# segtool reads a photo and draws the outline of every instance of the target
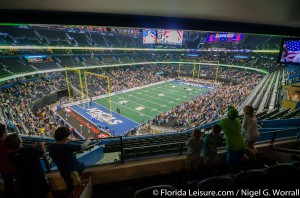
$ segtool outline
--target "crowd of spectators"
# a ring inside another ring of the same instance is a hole
[[[169,62],[176,61],[202,62],[204,64],[208,64],[212,62],[211,64],[218,64],[235,65],[256,68],[266,70],[271,72],[283,68],[284,66],[276,62],[278,54],[269,53],[259,53],[249,52],[245,53],[239,52],[217,52],[213,51],[196,53],[199,56],[191,57],[188,56],[189,52],[184,53],[178,52],[141,52],[139,53],[119,50],[111,52],[98,50],[96,51],[77,51],[67,55],[72,58],[74,66],[80,67],[91,64],[90,62],[109,65],[113,63],[109,62],[113,60],[115,64],[124,63],[130,63],[126,62],[122,62],[122,57],[126,56],[128,60],[132,61],[136,63],[141,62],[149,62],[160,61],[164,62],[169,61]],[[7,52],[3,49],[0,53],[11,58],[12,55],[19,62],[22,58],[22,54],[44,54],[53,61],[45,63],[47,65],[48,63],[50,68],[55,63],[61,67],[71,66],[66,63],[58,61],[62,54],[67,54],[70,52],[64,51],[55,51],[51,53],[48,51],[41,51],[33,52],[29,50],[25,51],[20,50],[11,54],[11,52]],[[120,75],[121,78],[128,76],[133,72],[130,66],[129,69],[125,70],[118,68],[116,70],[116,75]],[[9,66],[5,66],[6,70],[14,73],[14,70]],[[99,83],[89,80],[91,85],[98,86]],[[215,68],[208,65],[201,65],[201,68]],[[190,65],[188,73],[192,73],[193,69],[192,65]],[[108,71],[109,75],[114,69],[109,69]],[[45,68],[43,67],[36,67],[37,70]],[[85,60],[88,55],[89,61],[85,62]],[[97,71],[95,72],[104,73],[101,71]],[[0,69],[1,67],[1,59],[0,61]],[[31,67],[29,64],[27,68]],[[198,71],[198,64],[196,69]],[[124,85],[125,87],[131,85]]]
[[[251,93],[251,91],[261,79],[262,77],[260,74],[249,72],[226,69],[220,74],[229,76],[235,80],[230,83],[227,83],[218,81],[208,80],[193,80],[185,78],[181,78],[181,80],[190,83],[194,83],[213,86],[214,88],[188,101],[184,102],[171,110],[166,112],[163,112],[155,117],[152,122],[157,125],[164,126],[168,126],[173,128],[177,128],[181,127],[181,130],[183,130],[196,127],[203,124],[216,120],[223,117],[226,113],[229,106],[236,106],[243,102],[247,96]]]
[[[111,92],[115,92],[124,90],[153,83],[161,81],[166,80],[166,78],[160,75],[156,74],[158,67],[156,66],[151,66],[141,66],[137,68],[135,67],[131,67],[112,69],[104,71],[100,70],[95,70],[92,72],[99,74],[110,77],[110,84]],[[107,82],[106,78],[98,77],[94,75],[87,75],[88,87],[90,96],[97,96],[102,95],[107,93]],[[72,83],[80,90],[80,85],[76,82],[79,82],[79,75],[76,73],[72,73],[74,74],[69,75],[71,84]]]
[[[58,90],[65,89],[65,84],[64,77],[52,78],[43,78],[35,78],[30,80],[26,80],[22,79],[0,90],[1,103],[0,108],[1,113],[3,122],[8,125],[10,132],[17,132],[23,134],[49,136],[51,137],[51,131],[61,122],[57,115],[56,117],[49,106],[47,106],[40,108],[35,112],[32,111],[32,104],[40,98],[45,95]],[[60,83],[63,81],[64,83]]]
[[[216,71],[216,67],[204,66],[200,69],[201,80],[191,80],[193,70],[193,66],[181,66],[181,73],[183,77],[179,80],[215,87],[208,91],[191,100],[185,102],[167,112],[163,112],[154,118],[153,123],[163,126],[173,122],[175,128],[180,126],[182,130],[198,126],[221,117],[226,113],[225,108],[231,105],[236,106],[244,100],[255,86],[259,82],[263,75],[255,72],[221,67],[218,70],[218,81],[214,81]],[[11,120],[7,124],[15,125],[21,133],[25,131],[30,134],[43,134],[51,136],[52,126],[56,126],[61,123],[60,119],[51,112],[51,108],[45,107],[34,112],[31,109],[31,104],[42,96],[61,89],[66,88],[66,81],[63,75],[53,73],[38,79],[16,82],[10,87],[1,90],[1,97],[2,101],[1,110],[4,115],[5,120]],[[164,81],[177,76],[178,66],[170,65],[165,66],[155,65],[145,65],[141,66],[132,66],[115,68],[97,69],[92,72],[108,76],[110,76],[111,92],[120,91],[157,82]],[[87,75],[88,85],[90,96],[95,96],[102,95],[107,93],[107,81],[103,78],[93,75]],[[80,88],[78,74],[70,72],[69,77],[71,84]],[[78,96],[73,98],[72,101],[82,99]],[[71,102],[68,100],[62,100],[61,103]],[[14,131],[14,127],[12,127],[11,131]]]
[[[139,48],[149,47],[149,45],[143,43],[143,29],[129,28],[90,26],[85,26],[39,25],[24,25],[20,26],[4,26],[0,29],[4,36],[2,37],[5,42],[12,42],[13,39],[26,38],[33,40],[39,40],[39,45],[57,45],[57,40],[69,40],[69,45],[86,46],[86,41],[89,41],[88,45],[91,46],[95,45],[95,42],[91,42],[93,37],[96,35],[97,37],[101,36],[106,40],[112,39],[118,41],[121,45],[127,43],[131,45],[141,47]],[[226,43],[222,42],[204,43],[204,47],[215,47],[219,48],[224,47],[236,49],[279,49],[281,38],[267,35],[255,35],[245,34],[241,42]],[[192,49],[201,48],[203,45],[203,38],[205,41],[208,34],[203,32],[187,31],[183,31],[183,45],[188,49]],[[182,46],[170,45],[162,45],[156,44],[155,47],[178,48]],[[85,35],[85,40],[79,39],[83,35]],[[26,40],[25,39],[24,44],[25,44],[31,41]],[[98,44],[105,45],[101,41],[96,44]],[[38,39],[44,37],[47,39]],[[76,40],[76,42],[71,42],[72,40]],[[5,37],[11,38],[9,40]]]
[[[213,80],[199,80],[192,82],[212,86],[216,89],[211,90],[192,100],[186,102],[180,105],[168,112],[163,112],[155,118],[153,122],[160,125],[167,124],[172,120],[176,120],[176,127],[181,126],[185,129],[197,126],[204,123],[217,119],[225,114],[226,107],[233,105],[237,105],[242,102],[260,80],[263,76],[261,74],[220,67],[218,70],[218,78],[230,80],[230,84],[226,83],[216,82]],[[94,71],[111,77],[111,91],[115,92],[164,80],[173,75],[178,71],[178,66],[141,66],[139,67],[135,67],[119,68],[107,70],[98,70]],[[97,96],[107,93],[107,81],[89,74],[88,81],[89,93],[93,94],[90,96]],[[203,66],[199,75],[214,78],[216,73],[216,67]],[[181,74],[183,74],[191,76],[193,68],[192,66],[186,66],[181,68]],[[78,84],[75,83],[79,81],[78,74],[73,74],[70,78],[72,82],[80,88]],[[157,71],[161,71],[169,74],[165,77],[157,74]],[[181,80],[191,82],[187,79],[181,79]]]

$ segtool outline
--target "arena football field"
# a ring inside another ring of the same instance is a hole
[[[207,91],[210,88],[204,86],[196,85],[174,81],[175,82],[169,82],[162,84],[149,87],[116,95],[111,97],[112,105],[112,111],[116,112],[119,107],[121,115],[139,123],[143,123],[161,113],[170,110],[183,102],[190,100]],[[107,108],[109,108],[108,98],[105,98],[93,101]]]

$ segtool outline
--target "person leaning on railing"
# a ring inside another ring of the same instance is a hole
[[[60,174],[63,178],[67,185],[67,191],[68,193],[72,191],[74,187],[80,185],[81,181],[80,177],[85,169],[85,165],[77,159],[74,153],[83,150],[88,147],[90,141],[90,137],[86,139],[86,141],[82,144],[76,144],[68,142],[68,138],[70,134],[70,129],[67,127],[58,127],[55,132],[54,137],[57,143],[49,145],[49,152],[50,156],[60,172]]]

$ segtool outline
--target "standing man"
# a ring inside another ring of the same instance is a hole
[[[89,103],[89,107],[91,107],[92,103],[92,97],[90,97]]]

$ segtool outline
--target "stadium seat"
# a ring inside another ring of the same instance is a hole
[[[128,148],[130,149],[124,149],[124,157],[125,159],[134,158],[136,156],[135,149],[134,149]]]
[[[156,149],[158,150],[154,150],[152,151],[153,155],[160,155],[165,154],[165,150],[161,149]]]
[[[199,182],[197,185],[197,188],[200,190],[230,190],[235,188],[236,186],[235,182],[232,178],[228,177],[212,177]]]
[[[299,175],[297,175],[298,171],[296,167],[292,164],[282,163],[284,164],[278,164],[270,167],[265,170],[265,171],[267,175],[267,180],[266,184],[269,185],[273,187],[285,187],[290,188],[300,185],[296,182],[295,184],[295,181],[299,181]]]
[[[249,170],[242,172],[235,175],[234,178],[239,188],[251,188],[256,189],[260,187],[261,187],[261,185],[265,183],[266,179],[266,173],[262,170]]]

